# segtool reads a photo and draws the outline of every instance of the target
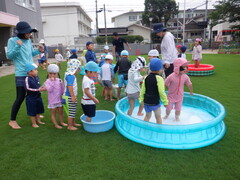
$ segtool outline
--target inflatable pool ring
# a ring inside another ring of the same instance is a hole
[[[183,109],[184,106],[202,110],[210,115],[211,117],[210,119],[199,123],[179,125],[158,124],[151,122],[147,122],[127,115],[126,113],[129,107],[129,104],[127,98],[124,98],[117,102],[115,109],[117,116],[116,115],[115,125],[120,134],[133,141],[149,146],[157,148],[174,149],[192,149],[199,148],[213,144],[220,140],[224,135],[226,130],[224,120],[226,114],[225,109],[220,103],[215,100],[203,95],[195,94],[191,97],[189,93],[184,93]],[[206,118],[205,114],[202,118]],[[180,116],[181,121],[186,121],[181,119]]]
[[[205,64],[200,64],[198,68],[196,68],[195,69],[194,64],[189,64],[188,67],[188,72],[187,74],[191,76],[206,76],[214,74],[214,67],[213,65]]]

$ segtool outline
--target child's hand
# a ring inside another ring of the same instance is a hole
[[[99,100],[95,98],[94,99],[93,101],[97,104],[99,103]]]
[[[18,43],[16,44],[22,45],[22,41],[20,40],[15,41]]]
[[[55,80],[55,77],[51,77],[50,80],[53,81]]]
[[[42,91],[46,91],[46,88],[41,86],[38,90],[41,92]]]
[[[71,97],[73,102],[76,102],[77,100],[76,96],[73,96]]]

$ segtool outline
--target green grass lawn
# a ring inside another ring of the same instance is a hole
[[[190,150],[179,150],[157,149],[133,142],[125,138],[114,128],[108,132],[96,134],[91,134],[86,132],[81,128],[77,131],[69,131],[65,128],[60,130],[55,128],[51,122],[50,117],[50,113],[47,107],[47,94],[45,91],[42,95],[45,107],[44,120],[46,124],[37,129],[32,128],[29,118],[26,113],[25,102],[23,104],[18,114],[17,121],[22,128],[19,130],[14,130],[9,127],[8,123],[10,116],[10,110],[15,97],[15,90],[14,75],[7,76],[0,78],[1,87],[0,96],[0,179],[67,179],[150,179],[222,179],[226,180],[233,179],[240,179],[240,107],[239,103],[240,97],[240,55],[216,55],[203,55],[203,63],[212,64],[215,66],[215,74],[211,76],[201,77],[191,77],[193,84],[194,92],[208,96],[222,103],[226,109],[227,114],[225,120],[226,127],[227,131],[223,139],[213,145],[198,149]],[[96,109],[106,109],[114,111],[115,102],[105,101],[100,96],[102,88],[97,84],[97,98],[101,101]],[[42,84],[46,78],[46,71],[40,70],[39,74]],[[81,84],[82,76],[78,75],[79,95],[79,102],[82,94],[81,89]],[[83,113],[79,103],[77,117]],[[63,78],[63,71],[60,76]],[[129,59],[133,60],[134,56]]]

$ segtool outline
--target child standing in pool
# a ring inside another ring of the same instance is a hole
[[[174,105],[175,113],[175,117],[176,121],[177,121],[181,120],[179,118],[181,110],[184,94],[184,85],[186,84],[188,87],[190,91],[190,94],[192,97],[193,93],[192,83],[190,80],[189,76],[185,74],[187,72],[187,68],[189,63],[186,59],[182,58],[178,58],[174,60],[174,72],[168,76],[166,80],[165,81],[165,86],[168,87],[168,99],[169,103],[166,109],[166,114],[164,118],[165,119],[167,119]]]
[[[199,38],[198,37],[195,41],[195,42],[192,53],[192,60],[194,61],[195,67],[196,68],[198,68],[200,64],[200,62],[202,59],[202,52],[201,39]]]
[[[160,99],[163,103],[165,107],[168,105],[168,100],[165,92],[164,81],[160,74],[162,70],[162,61],[158,58],[154,58],[150,60],[150,65],[149,65],[151,73],[144,79],[140,93],[140,95],[139,102],[142,103],[143,101],[146,114],[144,120],[145,121],[149,121],[151,117],[153,111],[155,115],[156,120],[158,124],[162,124]]]

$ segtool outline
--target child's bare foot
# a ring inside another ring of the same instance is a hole
[[[14,129],[21,129],[21,128],[17,123],[16,121],[10,121],[9,124],[10,127]]]
[[[39,121],[36,123],[41,124],[45,124],[45,122]]]
[[[175,119],[176,121],[180,121],[180,120],[179,116],[176,116]]]
[[[108,100],[108,98],[104,98],[104,100]]]
[[[138,113],[137,116],[143,116],[145,114],[141,113]]]
[[[32,124],[32,127],[37,128],[38,128],[40,127],[36,124]]]
[[[168,117],[168,115],[166,115],[162,118],[165,119],[169,118]]]
[[[115,99],[110,99],[110,101],[115,101]]]
[[[66,129],[74,131],[79,129],[73,126],[68,126],[68,128]]]
[[[61,125],[67,127],[65,126],[69,126],[65,123],[60,123]]]
[[[83,125],[75,123],[72,125],[79,127],[81,127]]]
[[[56,123],[55,128],[60,129],[62,129],[62,126],[61,126],[57,124]]]

